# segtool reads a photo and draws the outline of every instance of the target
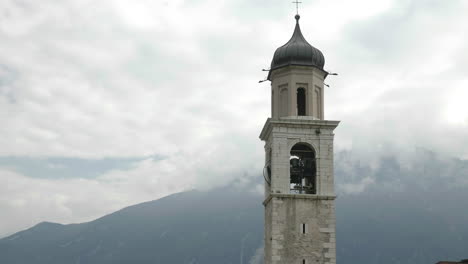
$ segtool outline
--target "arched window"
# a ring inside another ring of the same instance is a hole
[[[303,143],[298,143],[291,148],[290,156],[290,193],[309,194],[316,194],[316,167],[315,152],[312,148],[307,145]]]
[[[265,181],[270,185],[271,183],[271,165],[272,151],[270,148],[270,151],[268,153],[266,162],[264,168],[263,173]]]
[[[305,89],[303,88],[298,88],[297,91],[297,115],[300,116],[305,116],[306,114],[306,96]]]

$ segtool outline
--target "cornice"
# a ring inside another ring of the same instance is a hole
[[[338,197],[335,195],[325,195],[305,194],[286,194],[270,193],[268,197],[263,201],[263,205],[265,206],[274,198],[293,199],[298,199],[317,200],[334,200]]]
[[[276,119],[268,118],[262,130],[260,135],[260,139],[265,141],[271,132],[274,127],[302,127],[314,129],[329,129],[333,131],[338,125],[341,121],[323,120],[311,119],[311,117],[303,116],[305,117],[299,116],[294,117],[287,117]]]

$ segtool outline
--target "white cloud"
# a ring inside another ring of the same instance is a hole
[[[466,106],[461,104],[468,78],[463,73],[468,66],[463,44],[468,41],[464,33],[468,22],[460,1],[441,4],[437,1],[425,1],[411,4],[399,4],[382,15],[349,26],[342,34],[343,38],[336,48],[337,53],[332,53],[331,64],[343,66],[339,78],[329,78],[332,85],[326,98],[329,112],[328,118],[344,120],[336,132],[338,149],[353,148],[374,155],[397,154],[402,151],[410,151],[417,146],[459,157],[466,157],[468,150],[468,138]],[[391,149],[379,149],[379,145],[391,146]]]
[[[212,144],[219,135],[228,132],[237,136],[256,137],[269,111],[268,84],[257,85],[256,81],[262,77],[260,70],[267,65],[275,48],[287,40],[294,22],[289,17],[279,21],[263,20],[261,15],[247,23],[230,11],[234,3],[204,0],[197,3],[143,1],[136,3],[125,1],[109,2],[49,1],[39,4],[23,4],[19,1],[9,1],[4,4],[10,15],[5,15],[0,34],[1,117],[5,128],[0,131],[1,155],[63,156],[86,157],[163,155],[176,153],[187,148],[197,148],[197,141]],[[331,3],[319,1],[303,8],[303,30],[308,39],[324,50],[328,67],[338,70],[341,76],[327,80],[333,87],[327,91],[327,118],[345,120],[338,134],[338,145],[359,145],[358,135],[370,130],[371,139],[393,139],[397,129],[414,125],[430,129],[431,138],[443,139],[434,130],[441,126],[454,130],[465,128],[466,108],[456,98],[462,97],[466,79],[462,73],[467,63],[457,55],[463,52],[465,17],[452,8],[444,8],[440,13],[428,3],[422,4],[421,11],[415,13],[414,5],[399,1],[372,2],[362,1],[349,6],[343,2]],[[320,26],[322,31],[330,28],[338,32],[332,36],[321,35],[314,16],[308,17],[309,13],[330,14],[330,9],[348,10],[333,24],[328,15],[327,27]],[[419,135],[413,133],[406,143],[437,148],[448,143],[417,142]],[[371,130],[390,115],[392,119],[387,124],[390,129]],[[468,146],[462,144],[456,154],[465,156]],[[426,123],[427,114],[434,116],[435,124]],[[360,119],[359,127],[346,125]],[[428,23],[438,26],[425,28]],[[407,111],[414,113],[407,119]],[[406,117],[396,120],[397,115]]]
[[[134,1],[46,0],[38,2],[7,0],[1,2],[0,32],[0,156],[46,156],[92,158],[160,155],[167,158],[161,161],[144,160],[132,172],[114,171],[97,179],[47,180],[32,179],[7,171],[0,172],[4,212],[12,217],[0,226],[0,232],[28,226],[41,220],[68,222],[88,220],[126,205],[188,188],[205,188],[222,185],[237,179],[240,184],[261,171],[263,151],[258,135],[270,109],[268,83],[256,84],[265,74],[259,70],[268,67],[275,48],[285,43],[293,31],[294,19],[284,11],[285,4],[258,7],[256,1]],[[464,50],[468,21],[465,15],[468,7],[463,1],[356,1],[343,1],[304,3],[301,22],[303,33],[309,41],[324,52],[327,62],[326,67],[341,74],[327,79],[332,88],[326,90],[326,118],[343,120],[336,133],[337,150],[353,148],[368,160],[391,153],[400,154],[417,146],[461,157],[468,157],[467,112],[463,99],[466,93],[468,58]],[[364,180],[345,189],[358,192],[372,181]],[[22,216],[26,221],[17,226],[14,219]]]
[[[131,170],[113,170],[93,179],[76,178],[62,179],[40,179],[23,176],[10,170],[0,169],[0,217],[3,221],[0,225],[0,236],[29,227],[42,221],[49,221],[63,223],[71,223],[89,221],[127,206],[146,201],[156,199],[173,193],[195,189],[204,190],[231,184],[255,191],[257,186],[247,187],[258,177],[261,166],[252,166],[252,160],[258,159],[258,153],[245,154],[240,146],[228,142],[223,145],[212,145],[200,150],[189,150],[165,158],[161,160],[148,159],[138,162]]]
[[[371,177],[363,177],[359,182],[355,183],[343,183],[338,185],[338,190],[343,193],[346,194],[357,194],[361,193],[369,186],[375,182]]]
[[[19,18],[7,20],[11,24],[17,24],[28,17],[29,11],[41,14],[40,18],[31,17],[30,25],[20,37],[13,36],[6,31],[1,32],[0,57],[3,66],[0,75],[9,82],[1,87],[1,119],[6,129],[0,130],[1,155],[66,156],[76,157],[133,156],[149,155],[155,153],[175,153],[201,139],[210,140],[213,134],[222,133],[228,128],[230,133],[258,129],[258,120],[263,120],[265,115],[240,122],[253,110],[257,111],[255,104],[262,96],[262,89],[255,84],[256,79],[248,79],[258,73],[240,74],[244,67],[234,62],[235,58],[248,60],[240,49],[224,46],[239,42],[253,33],[248,30],[246,26],[215,13],[204,18],[197,8],[193,10],[182,7],[174,16],[181,16],[179,21],[171,21],[173,15],[164,13],[181,6],[170,4],[160,10],[158,4],[142,2],[140,7],[134,6],[127,1],[120,1],[112,10],[122,10],[113,13],[107,9],[113,5],[103,2],[92,8],[95,16],[89,17],[71,8],[86,11],[90,5],[78,5],[73,2],[63,2],[50,9],[34,6],[20,12]],[[157,18],[166,24],[162,31],[130,31],[134,22],[128,22],[127,16],[137,17],[141,10],[154,10]],[[70,16],[63,25],[54,20],[58,8]],[[10,10],[20,9],[17,1],[10,1]],[[214,8],[220,4],[204,3]],[[193,23],[185,23],[191,18]]]
[[[0,208],[2,223],[0,226],[0,236],[29,227],[43,221],[54,221],[65,223],[87,221],[102,215],[116,210],[130,202],[126,197],[121,195],[115,187],[104,184],[97,180],[75,179],[69,180],[33,179],[10,171],[2,170],[0,172]]]

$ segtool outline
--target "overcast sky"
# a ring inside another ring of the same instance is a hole
[[[170,1],[156,0],[1,0],[0,9],[0,237],[44,221],[67,223],[88,221],[126,206],[192,188],[205,189],[229,184],[242,185],[259,176],[263,165],[263,144],[257,137],[270,111],[269,82],[257,83],[267,75],[261,69],[268,68],[276,48],[287,42],[293,32],[295,7],[289,0],[174,0]],[[325,69],[340,74],[326,79],[325,118],[342,121],[336,132],[336,151],[352,150],[360,160],[371,162],[374,157],[390,154],[410,155],[415,148],[423,148],[453,157],[468,159],[468,0],[303,0],[300,9],[302,31],[308,41],[323,52],[326,60]]]

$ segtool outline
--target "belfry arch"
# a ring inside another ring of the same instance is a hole
[[[314,149],[308,144],[300,142],[296,144],[291,148],[290,155],[290,193],[307,194],[316,194],[316,153]]]

